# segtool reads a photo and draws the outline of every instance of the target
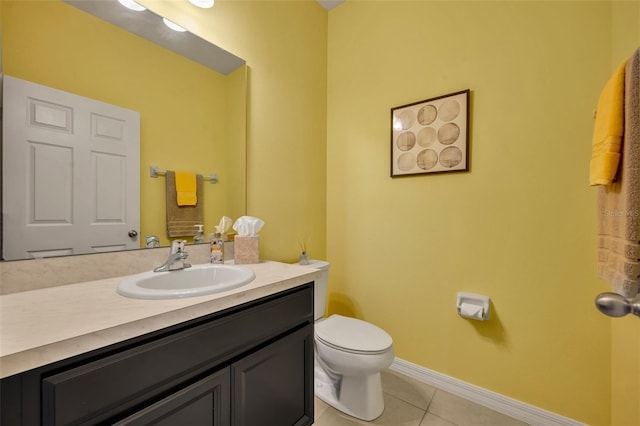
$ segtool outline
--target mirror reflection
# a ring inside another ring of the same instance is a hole
[[[2,65],[4,74],[13,77],[139,112],[140,116],[140,167],[139,172],[140,194],[140,226],[137,232],[138,247],[145,247],[145,235],[157,235],[162,246],[168,244],[165,176],[150,177],[150,166],[154,165],[163,170],[185,171],[205,175],[217,174],[217,184],[204,180],[202,197],[204,234],[212,232],[223,215],[235,218],[246,213],[245,197],[246,66],[242,65],[224,75],[207,67],[61,1],[38,2],[8,1],[0,2],[2,25]],[[3,176],[3,196],[8,186],[21,176]],[[12,244],[3,237],[3,248]],[[115,0],[101,3],[119,3]],[[174,42],[181,40],[172,35]]]

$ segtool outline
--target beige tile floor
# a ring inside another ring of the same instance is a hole
[[[385,404],[385,410],[380,417],[371,422],[365,422],[351,417],[336,410],[315,397],[315,426],[342,426],[365,425],[369,424],[383,426],[523,426],[527,424],[464,399],[390,370],[382,372],[382,380]]]

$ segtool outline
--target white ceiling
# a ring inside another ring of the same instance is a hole
[[[320,5],[328,11],[336,7],[345,1],[346,0],[317,0]]]

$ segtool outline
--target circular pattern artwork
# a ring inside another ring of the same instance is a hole
[[[401,130],[407,130],[412,127],[415,121],[415,115],[413,114],[409,111],[402,111],[398,116],[398,121],[400,125]]]
[[[397,146],[399,150],[404,151],[409,151],[415,146],[416,142],[416,135],[412,132],[403,132],[398,136],[397,141]]]
[[[454,123],[446,123],[439,129],[437,133],[437,137],[438,141],[444,145],[450,145],[454,143],[459,139],[460,133],[460,128]]]
[[[418,132],[417,139],[417,143],[422,147],[428,147],[435,143],[437,139],[436,132],[434,128],[430,127],[425,127]]]
[[[414,166],[416,162],[416,158],[414,154],[410,153],[404,153],[399,156],[397,164],[398,164],[398,168],[403,171],[407,171],[411,170]]]
[[[469,90],[398,107],[392,109],[392,141],[391,176],[418,174],[451,171],[463,171],[468,170],[467,158],[468,146],[468,104]]]
[[[437,109],[432,105],[426,105],[419,110],[417,116],[418,122],[423,125],[428,125],[432,124],[435,120],[437,116]]]
[[[440,108],[440,118],[444,121],[450,121],[455,119],[459,115],[460,111],[460,105],[458,101],[454,100],[451,100],[444,102]]]
[[[425,149],[418,154],[417,159],[417,166],[424,170],[429,170],[433,168],[437,164],[438,160],[438,155],[435,150],[429,149]]]
[[[462,151],[457,147],[453,146],[449,147],[443,149],[440,154],[439,161],[441,165],[445,167],[450,168],[457,166],[462,160],[463,156]]]

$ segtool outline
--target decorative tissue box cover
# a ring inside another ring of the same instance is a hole
[[[259,263],[259,236],[251,236],[247,237],[241,236],[236,236],[234,246],[234,258],[235,264],[250,264]]]

